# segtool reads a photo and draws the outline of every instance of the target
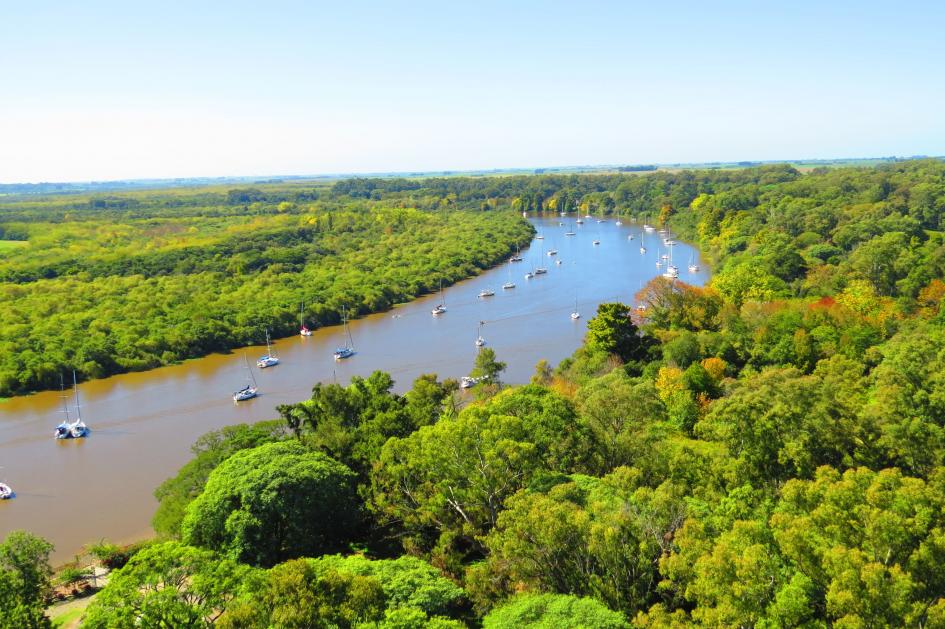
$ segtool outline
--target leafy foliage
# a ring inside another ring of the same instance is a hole
[[[270,566],[290,558],[315,555],[342,547],[354,534],[358,524],[358,508],[354,492],[354,474],[346,467],[322,454],[312,452],[296,442],[276,442],[236,452],[211,472],[203,492],[188,506],[182,525],[182,538],[186,543],[217,550],[234,559],[258,565]]]

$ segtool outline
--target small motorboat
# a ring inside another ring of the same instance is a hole
[[[10,486],[4,483],[0,482],[0,500],[4,500],[11,499],[15,497],[15,493]]]
[[[565,232],[564,236],[574,236],[576,235],[575,232],[571,231]]]
[[[469,376],[465,376],[460,379],[460,388],[467,389],[472,387],[478,384],[478,379]]]
[[[661,254],[660,258],[661,260],[665,260],[669,259],[669,256],[666,254]]]
[[[556,260],[555,263],[557,265],[561,265],[563,264],[562,260],[558,259],[560,260]]]
[[[540,234],[534,237],[538,240],[543,240],[544,238],[544,236]]]
[[[554,256],[558,253],[556,249],[552,249],[547,252],[548,257],[549,256]]]
[[[493,290],[489,288],[480,291],[478,295],[479,298],[482,298],[494,296],[495,294]]]
[[[543,268],[536,268],[534,272],[535,275],[545,274],[547,273],[547,269]]]
[[[634,236],[633,234],[629,234],[627,238],[627,240],[634,240]]]
[[[668,247],[676,246],[676,242],[671,239],[667,238],[665,239],[664,240],[664,245]]]
[[[526,280],[532,279],[534,277],[533,273],[529,272],[527,272],[524,277],[525,277]]]
[[[513,289],[514,289],[516,285],[513,282],[509,281],[502,285],[502,289],[506,290]]]
[[[598,240],[594,240],[592,244],[596,246],[599,245],[600,245],[600,241]]]
[[[623,222],[618,219],[615,223],[616,226],[622,226]]]

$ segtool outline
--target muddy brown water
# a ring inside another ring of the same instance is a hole
[[[434,372],[445,378],[466,375],[474,362],[478,322],[483,320],[482,335],[508,367],[502,380],[512,383],[526,383],[541,358],[555,364],[577,349],[598,303],[615,300],[630,302],[643,284],[663,271],[654,265],[664,250],[660,234],[645,234],[646,255],[640,254],[641,232],[639,225],[585,219],[584,226],[558,217],[531,219],[544,239],[533,241],[522,262],[503,265],[444,290],[447,313],[434,318],[429,311],[441,298],[435,294],[349,324],[357,355],[336,363],[331,352],[343,342],[341,327],[320,328],[312,336],[283,338],[273,344],[282,364],[255,373],[261,393],[255,400],[234,404],[230,394],[244,384],[243,350],[140,373],[125,374],[80,385],[83,418],[93,431],[86,440],[55,441],[51,433],[62,417],[60,392],[46,392],[0,402],[0,479],[14,487],[16,499],[0,502],[0,539],[12,530],[26,529],[55,543],[54,562],[67,561],[86,544],[103,539],[123,543],[148,536],[155,506],[154,489],[190,458],[190,445],[203,433],[226,425],[274,418],[276,405],[306,399],[316,381],[347,383],[351,376],[382,370],[392,374],[400,391],[408,388],[417,375]],[[698,250],[679,242],[672,252],[682,280],[699,286],[709,278],[706,270],[688,273],[690,259],[699,263]],[[549,272],[526,281],[524,274],[540,264]],[[252,364],[265,348],[255,347],[244,350]],[[494,297],[478,298],[485,287],[495,291]],[[581,319],[570,319],[576,298]],[[514,290],[501,289],[508,280],[516,283]],[[558,249],[557,257],[546,255],[550,248]],[[576,236],[563,235],[571,228]]]

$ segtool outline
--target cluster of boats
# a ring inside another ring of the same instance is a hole
[[[258,396],[260,391],[252,369],[244,354],[244,366],[247,373],[247,381],[243,387],[233,392],[232,398],[235,403],[249,400]],[[342,310],[342,317],[345,345],[334,349],[333,356],[335,360],[341,360],[355,356],[354,344],[348,326],[346,311],[343,305]],[[256,361],[256,366],[261,370],[279,365],[280,360],[272,348],[269,330],[266,329],[266,338],[267,352]],[[300,309],[300,325],[299,334],[303,337],[312,336],[313,332],[304,322],[304,301]]]
[[[64,386],[64,382],[61,377],[61,389],[63,404],[63,408],[61,412],[64,414],[64,420],[54,429],[54,436],[57,440],[68,439],[79,439],[87,437],[90,431],[88,427],[82,419],[81,414],[81,405],[80,405],[76,374],[73,369],[73,384],[75,407],[75,419],[70,419],[70,415],[68,405],[68,398],[65,392]]]
[[[664,228],[659,230],[646,222],[645,217],[640,234],[641,242],[640,251],[641,255],[646,254],[647,250],[643,243],[643,234],[658,232],[663,236],[662,244],[666,247],[666,253],[662,254],[656,264],[659,269],[666,263],[666,268],[663,277],[675,280],[679,275],[679,270],[672,260],[672,249],[676,244],[668,230]],[[346,344],[336,349],[333,354],[334,360],[343,360],[355,355],[354,345],[348,325],[346,312],[343,307],[342,319],[343,333]],[[233,393],[233,400],[237,402],[252,399],[260,393],[250,365],[246,361],[247,383],[243,388]],[[272,349],[268,329],[266,334],[267,352],[257,360],[256,366],[261,369],[269,368],[280,363]],[[524,262],[520,249],[508,259],[508,280],[500,287],[505,291],[515,289],[516,285],[512,280],[512,264]],[[563,261],[557,258],[558,252],[553,246],[545,252],[544,245],[545,236],[539,232],[535,237],[541,244],[541,260],[546,255],[550,258],[555,258],[555,265],[562,265]],[[439,288],[440,299],[431,310],[432,316],[438,317],[448,312],[441,282]],[[300,309],[300,336],[312,336],[312,331],[304,322],[304,301]],[[474,346],[481,348],[488,344],[481,331],[485,321],[479,321]],[[526,280],[548,273],[548,269],[539,265],[524,274]],[[478,379],[467,376],[460,380],[460,388],[469,388],[479,383]],[[495,291],[487,286],[478,293],[478,299],[487,299],[495,296]],[[569,317],[576,322],[581,318],[576,298],[574,308]],[[690,259],[689,268],[690,273],[699,272],[699,267]],[[576,224],[581,225],[593,216],[588,214],[583,218],[576,219]],[[564,235],[572,238],[576,233],[573,228],[568,228]],[[598,247],[602,242],[596,237],[591,243]],[[631,242],[635,238],[634,234],[629,234],[626,239]],[[605,223],[606,219],[600,216],[596,223]],[[614,223],[619,226],[623,224],[619,219]],[[561,212],[562,217],[567,215]]]

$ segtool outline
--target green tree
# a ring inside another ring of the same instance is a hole
[[[621,614],[610,610],[600,602],[590,598],[581,598],[574,596],[551,594],[533,594],[519,596],[510,600],[507,604],[489,613],[483,620],[483,629],[558,629],[564,627],[579,629],[629,629],[630,625]]]
[[[52,572],[49,562],[49,554],[54,547],[46,541],[25,531],[12,531],[0,545],[0,613],[0,629],[39,629],[51,626],[45,614],[46,600],[51,590],[50,579]]]
[[[501,383],[499,379],[499,374],[506,369],[506,363],[498,361],[494,350],[486,347],[479,350],[474,363],[474,367],[470,374],[472,377],[477,378],[495,387],[499,387]]]
[[[351,538],[358,526],[358,508],[353,486],[354,474],[346,467],[322,454],[312,452],[296,442],[278,442],[235,453],[210,474],[205,489],[188,507],[182,526],[182,538],[186,543],[217,550],[236,560],[267,566],[295,557],[319,554],[340,548]]]
[[[641,360],[647,345],[641,337],[638,329],[630,318],[631,310],[628,306],[618,303],[603,303],[598,306],[597,315],[588,322],[586,345],[589,351],[617,355],[622,361]]]
[[[87,611],[82,626],[92,629],[132,629],[138,627],[204,627],[212,625],[224,614],[245,585],[253,582],[252,569],[221,557],[211,551],[185,546],[174,541],[150,546],[131,559],[126,566],[112,573],[106,586],[96,596]]]

